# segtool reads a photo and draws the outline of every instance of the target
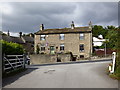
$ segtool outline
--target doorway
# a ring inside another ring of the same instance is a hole
[[[55,54],[55,47],[54,46],[50,46],[50,54]]]

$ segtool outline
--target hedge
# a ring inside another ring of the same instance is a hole
[[[24,52],[23,46],[19,44],[11,42],[3,41],[5,40],[0,40],[0,44],[2,44],[2,54],[11,55],[17,55],[25,53]]]

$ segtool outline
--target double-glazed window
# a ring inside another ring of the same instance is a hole
[[[59,38],[60,40],[64,40],[65,35],[64,34],[60,34]]]
[[[40,40],[45,40],[45,37],[47,36],[43,35],[40,35]]]
[[[43,51],[45,51],[45,46],[43,45],[42,44],[40,50]]]
[[[84,40],[84,34],[82,33],[80,33],[80,40]]]
[[[84,51],[84,44],[80,44],[79,48],[80,52]]]
[[[64,44],[60,44],[60,51],[63,50],[64,50]]]

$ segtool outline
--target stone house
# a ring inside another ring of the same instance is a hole
[[[92,29],[91,25],[92,27],[91,21],[88,26],[84,27],[75,27],[74,23],[72,20],[71,28],[54,29],[44,29],[43,23],[40,27],[40,30],[39,31],[35,33],[34,40],[35,40],[34,43],[34,50],[36,54],[37,52],[38,47],[40,49],[39,53],[53,54],[60,53],[67,53],[72,52],[73,56],[79,58],[89,58],[91,56],[92,52]]]

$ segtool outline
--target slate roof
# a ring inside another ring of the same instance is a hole
[[[39,31],[35,33],[36,35],[49,34],[54,34],[67,33],[73,33],[86,32],[91,32],[91,29],[88,27],[75,27],[75,29],[68,28],[56,29],[45,29],[41,31],[40,29]]]
[[[2,35],[2,39],[6,41],[11,42],[22,44],[24,43],[22,39],[18,37],[9,36],[5,35]]]
[[[27,42],[34,42],[34,38],[29,36],[22,36],[23,39]]]

